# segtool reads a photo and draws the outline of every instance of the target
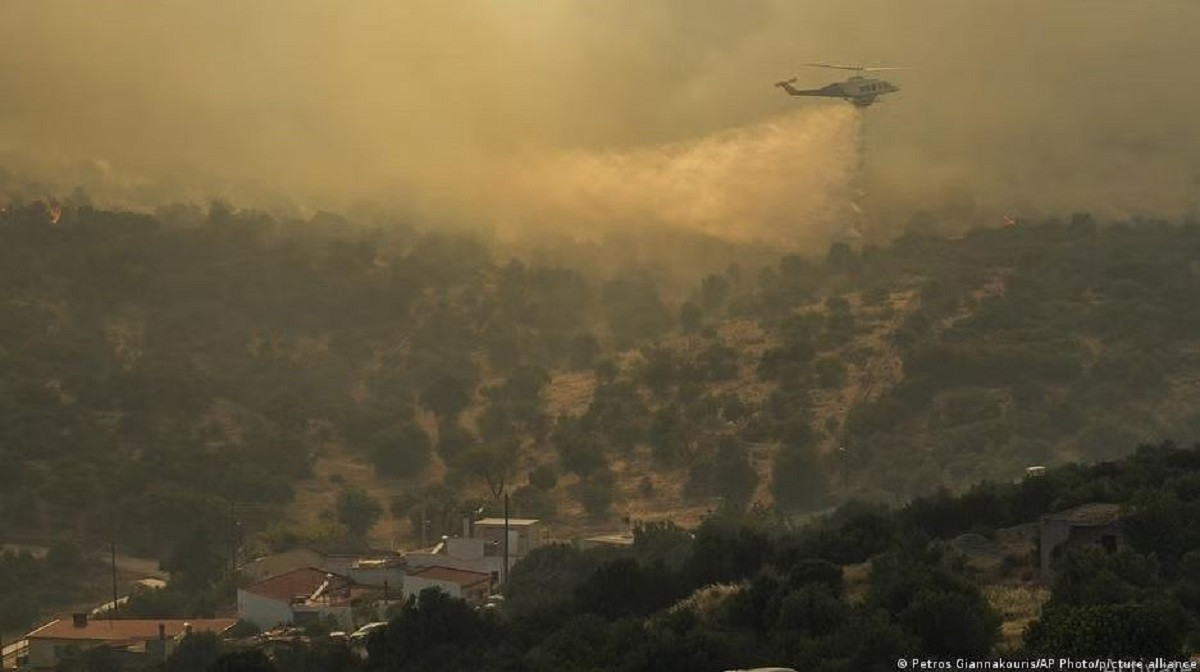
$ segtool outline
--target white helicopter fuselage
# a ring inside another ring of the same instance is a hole
[[[899,91],[899,87],[884,80],[859,76],[854,76],[843,82],[839,83],[844,98],[857,106],[864,107],[874,103],[879,95]]]
[[[871,105],[882,95],[899,91],[900,87],[889,82],[856,74],[846,80],[829,84],[818,89],[797,89],[792,86],[797,78],[777,82],[776,85],[792,96],[808,96],[841,98],[861,108]],[[831,67],[839,69],[863,70],[874,69],[891,69],[889,68],[865,68],[846,66],[831,66],[811,63],[820,67]]]

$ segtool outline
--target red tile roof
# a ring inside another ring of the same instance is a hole
[[[83,626],[75,626],[71,619],[61,619],[53,621],[28,634],[26,639],[58,639],[100,641],[139,640],[150,640],[159,638],[159,624],[163,625],[166,637],[172,638],[184,632],[186,625],[190,623],[193,633],[208,632],[221,633],[230,628],[236,623],[236,619],[195,619],[187,620],[165,619],[144,619],[90,620]]]
[[[432,566],[408,572],[410,575],[433,580],[446,581],[458,584],[462,587],[469,587],[482,582],[490,581],[490,575],[483,573],[436,566]]]
[[[319,569],[309,567],[291,571],[283,574],[266,579],[243,589],[247,592],[281,601],[289,601],[296,597],[310,595],[325,582],[327,575],[332,576],[331,589],[335,591],[348,587],[351,583],[350,579],[339,575],[331,574]]]

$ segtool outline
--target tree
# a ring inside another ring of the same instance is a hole
[[[817,385],[822,388],[838,388],[845,384],[847,377],[847,373],[845,365],[838,359],[834,357],[821,357],[815,362],[814,369],[816,376]]]
[[[558,450],[563,467],[585,478],[597,471],[606,467],[608,462],[603,441],[598,436],[581,428],[577,421],[560,419],[559,424],[553,436],[553,440]]]
[[[528,403],[537,404],[542,390],[550,380],[549,373],[540,367],[532,366],[521,366],[514,370],[508,377],[503,385],[494,391],[494,399],[515,403]]]
[[[81,652],[74,646],[69,647],[55,668],[55,672],[121,672],[122,668],[120,660],[115,652],[111,647],[102,645],[90,648]]]
[[[1001,621],[967,571],[964,559],[937,545],[927,545],[914,538],[899,549],[878,558],[873,562],[869,581],[868,604],[881,608],[889,613],[921,643],[920,651],[928,655],[952,655],[981,657],[987,655],[998,638]]]
[[[345,526],[351,535],[363,538],[375,524],[383,514],[383,508],[381,504],[370,496],[364,489],[356,487],[344,487],[339,491],[336,502],[336,517],[339,523]]]
[[[356,672],[364,669],[363,663],[347,642],[324,638],[313,642],[304,653],[303,664],[303,672]],[[282,672],[288,672],[285,668]]]
[[[406,423],[402,425],[379,432],[372,436],[370,446],[370,455],[377,472],[384,476],[407,477],[413,476],[428,465],[431,453],[430,437],[415,423]]]
[[[596,358],[600,352],[600,347],[598,341],[592,334],[584,333],[572,337],[569,343],[569,358],[570,366],[576,370],[584,370],[594,365]]]
[[[556,505],[554,497],[548,491],[537,488],[531,485],[523,485],[512,492],[512,503],[517,516],[547,520],[553,518],[556,512]]]
[[[594,372],[596,380],[600,384],[610,384],[615,382],[620,373],[620,367],[613,359],[602,359],[594,363]]]
[[[758,475],[749,462],[749,457],[744,446],[733,437],[723,437],[718,444],[713,464],[713,471],[715,492],[740,511],[751,500],[758,483]]]
[[[557,475],[553,467],[543,464],[533,469],[529,474],[529,485],[540,490],[547,491],[551,490],[557,485]]]
[[[1102,604],[1080,605],[1048,604],[1043,610],[1040,618],[1026,629],[1024,640],[1029,652],[1073,657],[1078,659],[1104,656],[1134,659],[1162,656],[1169,659],[1184,655],[1184,644],[1189,618],[1178,604],[1164,600],[1137,604]]]
[[[614,477],[611,471],[606,467],[591,474],[579,482],[575,487],[575,497],[583,506],[588,515],[598,519],[608,513],[612,503],[613,495]]]
[[[574,591],[579,611],[586,613],[594,613],[610,619],[631,615],[636,616],[645,616],[668,605],[676,596],[673,577],[660,564],[645,569],[634,558],[622,558],[605,563],[597,568],[587,580]]]
[[[656,284],[650,274],[634,272],[614,279],[605,284],[602,290],[602,305],[605,311],[609,328],[619,345],[627,346],[639,340],[653,338],[664,332],[671,323],[671,318],[660,298]]]
[[[633,532],[633,552],[640,561],[651,564],[660,563],[672,570],[677,570],[684,565],[691,553],[693,546],[693,537],[691,533],[670,521],[661,522],[639,522],[635,524]]]
[[[166,672],[208,672],[222,655],[221,643],[215,633],[194,633],[185,637],[172,652],[166,662]]]
[[[588,578],[599,563],[598,555],[584,551],[569,543],[550,543],[534,549],[514,566],[503,589],[506,597],[505,612],[517,617],[536,617],[540,615],[556,618],[569,609],[574,600],[574,590]]]
[[[464,468],[472,475],[482,478],[487,484],[494,499],[498,499],[505,491],[507,485],[515,469],[516,459],[519,443],[515,440],[497,442],[478,445],[469,450],[463,459]]]
[[[220,656],[207,671],[209,672],[279,672],[277,668],[262,650],[255,649],[227,653]]]
[[[716,274],[710,274],[701,281],[700,294],[701,303],[704,309],[711,312],[717,309],[725,300],[729,294],[730,284],[724,275]]]
[[[161,569],[170,573],[170,585],[188,594],[193,594],[210,589],[221,577],[225,568],[225,559],[214,551],[215,542],[207,525],[202,524],[192,529],[192,534],[185,536],[178,542],[170,555],[160,563]]]
[[[704,520],[696,530],[692,553],[684,568],[684,572],[693,587],[744,579],[757,573],[763,564],[764,558],[769,557],[771,542],[764,531],[742,521],[709,517]]]
[[[847,243],[843,242],[836,242],[831,245],[825,261],[826,267],[833,272],[846,272],[854,269],[857,264],[858,260],[857,256]]]
[[[68,572],[78,570],[84,566],[86,559],[78,544],[72,541],[59,541],[50,547],[45,558],[47,565],[57,572]]]
[[[690,301],[682,303],[680,310],[680,323],[684,332],[688,334],[693,334],[699,331],[703,323],[703,313],[699,306]]]
[[[388,659],[395,669],[433,670],[469,668],[472,649],[490,636],[492,628],[480,613],[461,600],[453,598],[438,588],[426,588],[406,602],[395,617],[391,619],[385,633]]]
[[[472,390],[467,382],[451,376],[443,376],[436,379],[422,390],[420,397],[420,402],[438,417],[439,422],[454,419],[471,403]]]
[[[777,505],[784,510],[812,510],[820,508],[826,503],[827,489],[826,479],[813,449],[792,445],[786,445],[779,450],[775,458],[772,474],[771,489]]]
[[[445,463],[452,468],[459,467],[465,456],[469,454],[470,450],[478,445],[478,438],[472,433],[457,423],[444,423],[439,429],[437,447],[437,452]]]

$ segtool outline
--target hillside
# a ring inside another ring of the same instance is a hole
[[[1184,661],[1195,651],[1197,620],[1197,470],[1200,447],[1143,446],[1127,459],[1090,466],[1066,465],[1016,483],[984,483],[956,496],[944,491],[897,508],[854,502],[800,527],[763,509],[709,516],[693,531],[665,523],[639,525],[631,548],[580,550],[567,544],[536,549],[513,570],[503,611],[495,618],[428,596],[395,612],[377,654],[390,656],[395,669],[450,670],[485,661],[485,669],[734,669],[785,664],[797,670],[887,669],[898,659],[1013,661],[1046,658]],[[1081,507],[1113,511],[1113,547],[1081,538],[1056,544],[1047,575],[1039,565],[1039,521],[1046,515]],[[432,638],[411,636],[433,623],[443,624]]]
[[[44,203],[10,206],[0,217],[0,460],[0,530],[5,537],[105,539],[112,520],[124,548],[162,557],[203,530],[215,550],[332,542],[366,532],[375,544],[413,544],[421,536],[454,532],[464,512],[483,506],[496,513],[501,491],[511,493],[514,514],[549,519],[556,536],[617,528],[622,517],[696,522],[710,510],[739,509],[756,500],[790,512],[814,511],[850,497],[891,502],[987,479],[1013,480],[1029,465],[1114,459],[1142,441],[1200,436],[1200,414],[1190,405],[1200,380],[1200,226],[1149,221],[1099,224],[1086,217],[974,232],[956,239],[906,235],[883,247],[835,245],[823,259],[786,255],[769,266],[680,269],[636,264],[604,272],[504,259],[482,238],[382,220],[354,223],[332,215],[291,221],[215,203],[206,210],[177,205],[148,216],[67,203],[54,223]],[[678,290],[676,280],[691,272],[691,289]]]

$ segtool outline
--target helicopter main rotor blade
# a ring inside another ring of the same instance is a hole
[[[834,69],[857,71],[874,71],[897,70],[909,69],[905,67],[873,67],[845,65],[818,63],[805,63],[804,66],[809,67],[818,67]]]
[[[820,67],[834,69],[860,71],[865,68],[859,66],[839,65],[835,64],[815,63],[805,63],[804,66],[809,67]]]

